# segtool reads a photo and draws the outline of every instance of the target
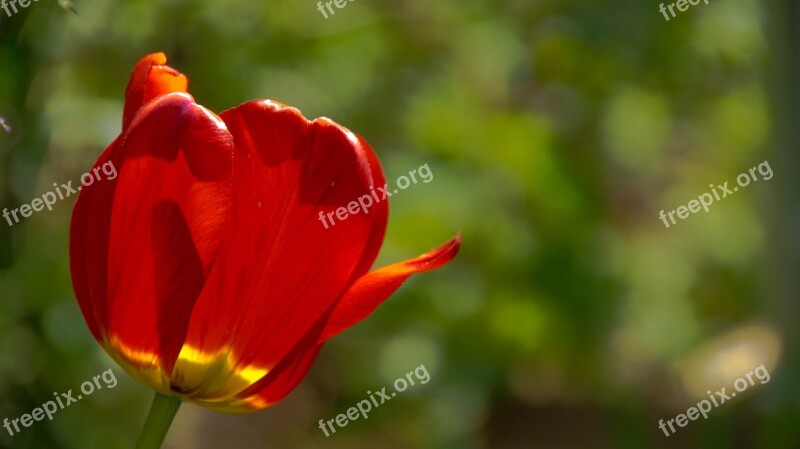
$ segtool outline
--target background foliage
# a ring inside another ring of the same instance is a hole
[[[166,444],[170,449],[287,447],[471,449],[562,448],[800,448],[796,315],[798,253],[797,117],[798,6],[793,1],[711,0],[666,23],[655,2],[636,0],[356,0],[325,20],[311,0],[136,0],[80,0],[78,16],[43,0],[9,18],[0,10],[0,113],[14,130],[0,133],[0,205],[14,209],[49,190],[52,183],[78,179],[119,131],[124,88],[133,65],[144,53],[166,51],[171,65],[188,75],[196,101],[218,112],[254,98],[269,98],[298,107],[307,117],[328,116],[366,137],[377,151],[390,181],[427,162],[436,178],[392,198],[389,231],[378,265],[414,256],[462,230],[463,252],[447,268],[413,278],[371,318],[328,344],[307,380],[281,404],[255,416],[224,416],[189,405],[182,408]],[[130,448],[144,419],[151,392],[130,380],[93,342],[79,312],[69,283],[68,238],[70,200],[10,228],[0,221],[0,417],[14,418],[112,366],[121,384],[98,392],[11,438],[0,430],[0,448]],[[657,425],[764,362],[773,378],[666,439]],[[432,379],[326,438],[317,426],[422,363]],[[758,182],[667,230],[657,218],[660,209],[671,210],[767,159],[775,179]]]

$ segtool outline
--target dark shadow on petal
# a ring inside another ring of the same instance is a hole
[[[205,282],[203,264],[192,239],[188,224],[178,204],[165,201],[155,205],[152,224],[154,266],[156,281],[158,312],[157,330],[159,337],[159,353],[166,369],[170,372],[185,340],[192,310]]]

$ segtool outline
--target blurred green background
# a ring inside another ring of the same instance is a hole
[[[414,256],[463,231],[462,252],[448,267],[414,277],[369,319],[329,343],[307,379],[284,402],[259,414],[231,417],[186,404],[179,413],[164,447],[173,449],[238,448],[418,448],[423,449],[612,448],[799,448],[800,440],[800,364],[798,360],[798,185],[800,13],[796,0],[710,0],[666,22],[654,0],[355,0],[326,20],[312,0],[138,0],[76,0],[77,16],[53,1],[40,0],[10,18],[0,10],[0,114],[13,131],[0,130],[0,206],[14,208],[82,174],[120,130],[124,88],[134,63],[147,52],[166,51],[170,65],[188,75],[195,100],[218,112],[251,99],[268,98],[298,107],[307,117],[328,116],[365,137],[375,149],[390,181],[427,162],[435,181],[414,186],[392,198],[388,235],[376,266]],[[0,427],[1,448],[131,448],[145,417],[152,392],[130,380],[94,343],[78,310],[69,279],[68,238],[71,198],[12,227],[0,221],[0,418],[14,418],[111,367],[120,381],[12,437]],[[428,368],[432,381],[413,388],[328,438],[316,427],[422,363]],[[658,419],[669,419],[763,363],[772,377],[667,438],[658,427]],[[657,212],[673,209],[767,159],[774,172],[773,180],[757,182],[666,230]]]

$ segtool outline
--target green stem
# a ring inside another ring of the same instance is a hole
[[[150,408],[148,416],[136,444],[136,449],[160,449],[169,428],[182,402],[179,398],[156,393]]]

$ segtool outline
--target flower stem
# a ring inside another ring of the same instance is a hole
[[[136,449],[160,449],[169,428],[182,402],[179,398],[156,393],[150,408],[148,416],[136,444]]]

